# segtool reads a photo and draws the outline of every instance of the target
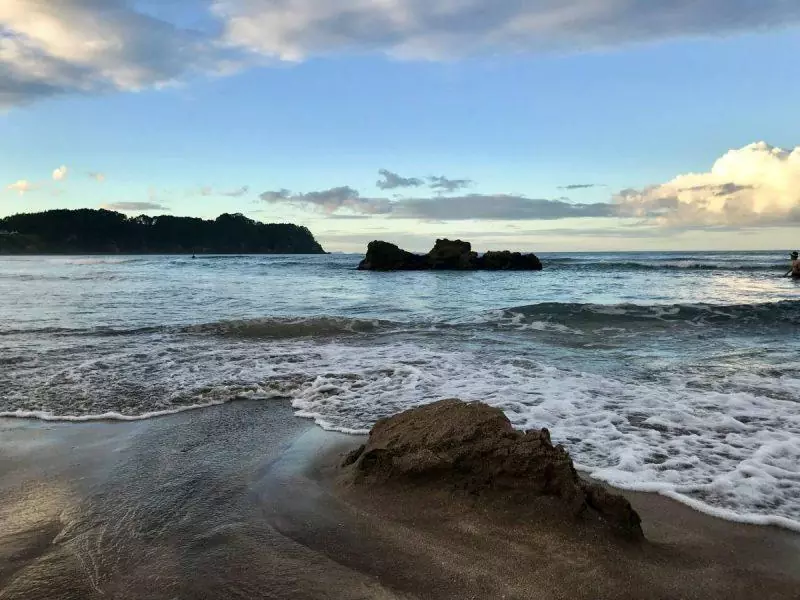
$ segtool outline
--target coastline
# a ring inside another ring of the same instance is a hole
[[[90,252],[62,251],[64,252],[49,251],[35,252],[31,251],[21,252],[14,252],[0,251],[0,257],[6,258],[11,257],[65,257],[106,256],[110,257],[123,256],[127,257],[136,256],[150,257],[165,256],[189,256],[193,255],[205,257],[223,256],[227,257],[246,256],[316,256],[333,254],[324,250],[320,252],[297,252],[285,251],[263,252],[247,252],[221,251],[217,252],[203,251],[147,251],[113,252],[106,251]]]
[[[702,514],[727,523],[749,525],[786,530],[800,535],[800,522],[785,517],[755,514],[741,514],[725,509],[715,507],[673,491],[666,487],[656,484],[632,487],[619,486],[591,476],[593,469],[576,463],[575,468],[584,480],[601,485],[626,496],[658,496]],[[115,412],[87,415],[53,415],[47,412],[21,410],[0,412],[0,421],[30,420],[48,423],[103,423],[108,424],[147,421],[169,417],[183,413],[223,406],[247,400],[236,399],[236,401],[222,400],[199,404],[186,405],[174,408],[134,415],[126,415]],[[355,448],[366,440],[367,434],[361,430],[329,429],[319,422],[318,416],[313,414],[303,414],[302,410],[293,409],[293,416],[304,421],[309,421],[335,439],[341,438],[339,443],[343,446],[342,452],[345,453]],[[4,430],[1,424],[0,432]],[[270,401],[281,402],[275,399]]]
[[[176,597],[411,598],[519,597],[610,598],[755,598],[794,598],[800,582],[800,534],[774,527],[739,524],[700,513],[676,501],[653,493],[622,492],[640,513],[647,541],[640,545],[622,544],[570,526],[536,523],[536,514],[518,514],[437,489],[366,490],[341,483],[337,466],[343,453],[364,439],[324,431],[308,420],[295,417],[288,403],[276,400],[233,403],[146,420],[119,422],[62,423],[0,418],[0,543],[0,598],[172,598]]]

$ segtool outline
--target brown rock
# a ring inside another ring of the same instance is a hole
[[[345,466],[350,468],[355,483],[377,485],[398,481],[426,483],[436,482],[477,493],[500,491],[526,497],[553,496],[563,499],[566,511],[575,516],[587,512],[595,513],[627,536],[638,539],[643,536],[638,515],[624,498],[580,479],[566,450],[561,445],[553,446],[547,429],[524,432],[516,431],[501,410],[479,402],[467,403],[452,398],[416,408],[377,422],[371,431],[367,443],[345,459]]]

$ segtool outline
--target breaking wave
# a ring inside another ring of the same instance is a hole
[[[163,325],[130,329],[106,327],[97,327],[84,329],[51,327],[32,329],[12,329],[0,330],[0,337],[15,335],[86,336],[119,336],[160,333],[261,339],[324,338],[362,334],[396,333],[405,331],[439,329],[465,329],[485,327],[506,329],[510,328],[567,333],[580,333],[581,328],[595,325],[606,327],[654,324],[705,326],[743,325],[752,326],[789,326],[800,325],[800,301],[787,300],[769,303],[725,305],[713,304],[637,304],[543,303],[472,313],[456,319],[428,318],[412,322],[400,322],[378,319],[359,319],[333,316],[321,317],[283,317],[231,320],[185,325]]]
[[[495,313],[489,320],[512,321],[520,323],[530,319],[538,321],[553,321],[571,326],[594,323],[605,325],[636,322],[655,322],[682,323],[698,325],[732,324],[765,325],[800,325],[800,301],[787,301],[753,304],[721,305],[700,303],[694,304],[675,304],[659,305],[621,304],[611,305],[576,303],[543,303],[504,309]]]
[[[340,317],[297,317],[277,318],[227,320],[207,323],[184,325],[164,325],[129,329],[108,327],[96,327],[83,329],[51,327],[32,329],[12,329],[0,330],[0,336],[23,335],[28,334],[62,336],[119,336],[160,333],[169,334],[188,334],[245,338],[261,338],[284,339],[310,337],[329,337],[352,334],[371,333],[392,328],[395,324],[382,320],[356,319]]]
[[[725,262],[699,262],[688,260],[656,261],[589,261],[572,258],[560,258],[552,259],[542,258],[546,268],[584,270],[621,271],[661,271],[665,270],[684,271],[699,271],[754,272],[765,271],[778,273],[787,271],[788,265],[787,261],[777,262],[741,262],[737,263]]]

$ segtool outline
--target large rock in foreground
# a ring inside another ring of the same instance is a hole
[[[369,243],[365,259],[359,264],[358,269],[386,271],[399,270],[530,270],[537,271],[542,269],[542,262],[533,254],[522,254],[518,252],[488,252],[481,256],[471,250],[471,243],[459,240],[437,239],[433,249],[426,255],[413,254],[387,242],[375,241]]]
[[[589,512],[597,515],[630,538],[643,538],[639,516],[624,498],[580,479],[566,450],[560,445],[554,446],[546,429],[524,432],[516,431],[501,410],[482,403],[467,403],[457,400],[444,400],[410,410],[377,422],[371,431],[367,443],[349,455],[344,461],[355,483],[376,485],[398,482],[434,483],[448,485],[480,494],[493,491],[525,497],[552,496],[560,498],[569,514],[576,516]]]

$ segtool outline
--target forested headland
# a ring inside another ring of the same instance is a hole
[[[23,254],[146,253],[279,254],[319,254],[325,251],[306,227],[290,224],[264,224],[239,214],[222,214],[214,220],[166,215],[154,216],[142,215],[130,217],[120,213],[103,209],[85,209],[71,210],[62,209],[35,213],[22,213],[0,219],[0,254]]]

